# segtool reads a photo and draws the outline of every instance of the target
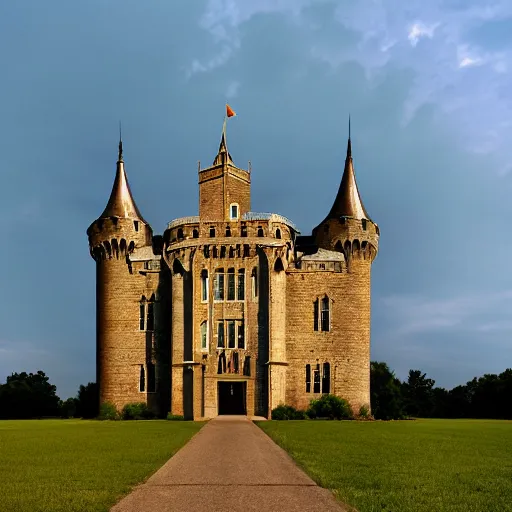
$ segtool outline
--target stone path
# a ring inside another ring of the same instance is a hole
[[[197,434],[145,483],[139,486],[112,508],[110,512],[129,512],[148,511],[152,512],[175,511],[199,512],[204,511],[277,511],[282,512],[301,511],[324,512],[350,510],[337,503],[330,492],[317,486],[294,462],[291,458],[254,424],[244,416],[221,416],[208,422]]]

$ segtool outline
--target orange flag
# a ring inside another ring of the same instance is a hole
[[[236,116],[236,114],[234,110],[227,104],[226,105],[226,116],[229,118],[235,116]]]

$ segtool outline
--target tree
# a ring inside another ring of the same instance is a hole
[[[426,374],[418,370],[410,370],[407,382],[402,384],[402,389],[405,402],[405,408],[408,415],[415,417],[431,417],[434,410],[434,397],[433,388],[435,381],[426,377]]]
[[[371,406],[373,416],[377,419],[389,420],[390,419],[399,419],[404,417],[403,404],[400,381],[396,378],[394,374],[384,362],[371,362],[370,367]]]
[[[65,401],[61,401],[60,404],[61,417],[64,418],[71,418],[75,417],[76,413],[77,405],[77,399],[75,398],[69,398]]]
[[[59,415],[59,404],[60,400],[56,393],[56,386],[50,384],[49,379],[42,370],[35,373],[14,373],[6,378],[6,383],[0,386],[0,417],[16,419],[37,418],[48,416],[55,416]]]
[[[99,389],[97,383],[90,382],[86,386],[80,385],[76,400],[76,417],[81,417],[86,419],[95,418],[99,415]]]

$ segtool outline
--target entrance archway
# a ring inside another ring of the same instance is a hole
[[[246,415],[246,382],[236,381],[218,381],[218,415]]]

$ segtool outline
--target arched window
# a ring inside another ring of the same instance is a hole
[[[178,228],[177,232],[177,236],[178,240],[180,240],[184,238],[183,228],[182,230],[182,228]]]
[[[330,365],[327,361],[323,363],[322,384],[322,393],[326,393],[326,394],[330,393]]]
[[[201,298],[202,302],[207,302],[208,300],[208,286],[209,282],[208,277],[208,270],[204,269],[201,272]]]
[[[330,299],[326,296],[322,299],[321,304],[321,330],[324,331],[330,331]]]
[[[258,279],[258,271],[257,267],[254,267],[252,271],[251,280],[252,278],[252,294],[254,298],[258,297],[259,286]]]
[[[245,269],[239,269],[238,272],[238,283],[237,296],[237,300],[241,301],[245,300]]]
[[[229,270],[228,268],[227,283],[227,300],[230,301],[234,301],[235,299],[235,270],[234,268],[230,268]]]
[[[199,231],[197,229],[193,229],[193,238],[199,238]]]
[[[207,321],[203,321],[201,324],[201,350],[206,351],[208,350],[208,326]]]
[[[154,329],[154,303],[155,302],[151,301],[147,303],[147,316],[146,331],[153,331]]]
[[[214,300],[223,301],[224,299],[224,269],[220,268],[216,270],[214,280]]]
[[[320,393],[321,388],[320,387],[320,365],[318,364],[317,363],[316,368],[314,371],[314,384],[313,392],[316,393]]]
[[[257,232],[257,236],[260,237],[264,237],[264,232],[262,226],[258,226]]]
[[[305,379],[306,383],[306,393],[310,393],[311,391],[311,366],[312,365],[308,364],[306,366],[306,375]]]
[[[314,331],[318,331],[319,329],[319,299],[316,299],[314,302]]]
[[[281,231],[278,227],[276,230],[276,235],[275,235],[277,239],[281,239]]]

